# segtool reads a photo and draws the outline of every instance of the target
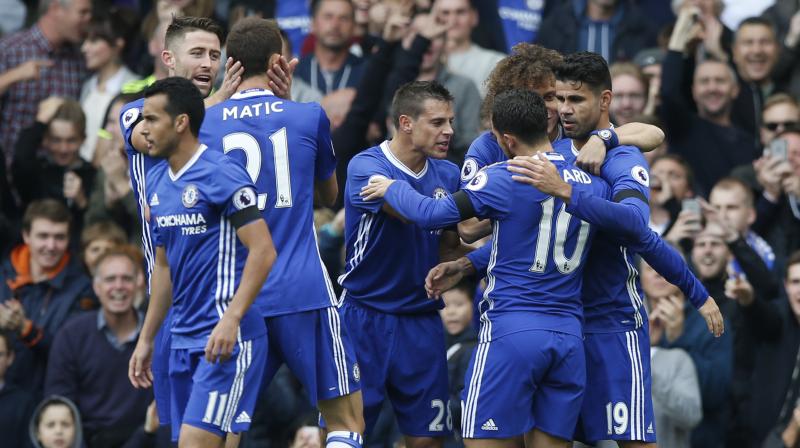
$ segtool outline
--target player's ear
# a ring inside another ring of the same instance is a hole
[[[182,133],[186,131],[189,127],[189,116],[186,114],[181,114],[176,116],[174,120],[174,128],[177,133]]]
[[[611,90],[603,90],[600,95],[600,100],[601,110],[605,111],[609,109],[611,102],[613,98],[613,94]]]
[[[411,133],[413,127],[411,117],[404,115],[400,115],[398,119],[399,123],[398,130],[400,132],[407,133]]]
[[[161,60],[164,65],[170,69],[174,69],[175,67],[175,60],[174,56],[170,50],[169,50],[164,49],[161,53]]]

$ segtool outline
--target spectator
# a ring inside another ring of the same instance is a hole
[[[85,116],[77,100],[53,97],[45,100],[40,104],[35,123],[21,132],[15,148],[15,155],[12,168],[15,175],[13,180],[23,203],[27,204],[34,200],[44,198],[56,198],[65,201],[70,208],[73,215],[73,235],[77,235],[83,220],[83,213],[88,205],[88,195],[94,183],[95,169],[79,155],[79,149],[85,137]],[[43,157],[37,154],[40,148],[44,149]]]
[[[94,183],[93,189],[89,194],[88,206],[84,216],[84,225],[89,225],[101,221],[113,221],[124,229],[131,241],[141,241],[141,229],[136,201],[132,190],[127,158],[125,154],[124,141],[119,122],[120,111],[124,105],[138,98],[136,94],[120,94],[111,103],[108,108],[103,131],[99,136],[95,155],[100,164]]]
[[[731,60],[734,32],[720,20],[724,7],[723,0],[672,0],[672,8],[675,16],[679,16],[682,9],[687,8],[694,8],[696,12],[696,19],[703,31],[702,38],[694,43],[692,54],[697,61],[712,59],[723,61]]]
[[[7,332],[0,331],[0,432],[3,436],[3,443],[11,447],[29,447],[28,438],[20,428],[25,428],[30,420],[35,402],[31,394],[6,380],[6,373],[8,369],[14,362],[14,352],[12,338]]]
[[[687,306],[682,293],[676,289],[675,293],[660,297],[648,297],[651,311],[650,318],[664,322],[664,335],[660,346],[666,348],[679,348],[685,350],[691,357],[697,370],[703,406],[703,419],[691,434],[691,446],[696,447],[724,447],[724,440],[730,403],[730,393],[733,368],[733,339],[730,332],[726,331],[720,338],[716,338],[708,332],[707,327],[701,316],[693,309]],[[722,239],[718,235],[717,225],[711,224],[697,236],[692,257],[697,266],[700,277],[708,289],[705,276],[720,270],[723,274],[729,255]],[[709,290],[711,297],[724,297],[716,295]]]
[[[768,322],[775,322],[758,335],[759,342],[756,367],[751,383],[759,386],[758,393],[754,393],[748,407],[750,424],[748,442],[750,447],[779,448],[797,446],[800,430],[800,378],[796,374],[800,366],[800,359],[797,355],[800,344],[800,252],[795,252],[789,257],[784,282],[785,295],[769,309]]]
[[[778,134],[791,129],[800,129],[800,106],[797,101],[790,95],[783,93],[778,93],[769,97],[764,103],[763,107],[759,132],[761,144],[766,148]]]
[[[472,3],[478,11],[480,24],[472,33],[472,40],[483,47],[506,53],[511,53],[513,47],[519,43],[536,41],[543,17],[555,6],[556,2],[552,0],[529,1],[525,0],[485,0]]]
[[[460,166],[463,162],[464,156],[470,144],[480,132],[480,115],[481,101],[480,94],[474,83],[469,79],[450,72],[442,62],[445,43],[444,34],[432,39],[427,51],[423,54],[417,81],[437,81],[450,91],[455,99],[453,105],[453,110],[455,114],[455,119],[453,123],[454,132],[453,141],[447,155],[448,159]]]
[[[7,174],[7,165],[0,160],[0,235],[7,235],[7,238],[0,239],[0,256],[5,255],[11,248],[15,242],[12,235],[18,235],[19,231],[18,227],[19,215],[18,209],[10,185]]]
[[[800,6],[795,0],[777,0],[774,5],[765,11],[763,16],[773,24],[778,35],[778,40],[781,47],[780,56],[773,75],[779,90],[789,92],[795,97],[800,96],[800,64],[798,64],[798,56],[800,56],[800,22]]]
[[[471,79],[475,84],[483,98],[486,93],[485,81],[495,66],[505,55],[499,52],[485,49],[472,42],[471,33],[477,27],[479,18],[476,9],[471,5],[470,0],[436,0],[433,9],[433,13],[437,20],[447,26],[445,54],[447,70],[453,73]]]
[[[289,447],[292,448],[320,448],[321,444],[321,430],[317,424],[318,418],[317,413],[311,413],[300,416],[293,424],[292,438]]]
[[[39,5],[41,15],[38,21],[28,29],[3,38],[0,42],[0,115],[0,145],[9,157],[20,131],[34,122],[39,102],[51,96],[60,96],[77,99],[87,72],[78,47],[85,36],[91,16],[91,0],[40,0]]]
[[[131,19],[137,19],[132,11],[112,9],[107,17],[94,21],[90,24],[86,39],[82,45],[81,50],[85,58],[87,68],[95,74],[83,84],[80,97],[81,105],[86,116],[86,138],[80,150],[81,157],[97,166],[101,163],[94,157],[99,129],[103,128],[109,104],[120,91],[125,83],[140,78],[123,64],[122,55],[130,38]]]
[[[563,54],[573,53],[579,51],[590,51],[600,54],[609,64],[619,61],[631,60],[642,49],[656,46],[656,34],[655,29],[634,3],[624,0],[570,0],[563,2],[544,19],[536,41],[541,45],[558,51]]]
[[[474,314],[473,307],[473,298],[475,291],[475,284],[468,280],[463,280],[458,284],[441,295],[446,307],[439,311],[445,328],[450,396],[450,410],[453,420],[455,440],[448,438],[446,446],[458,446],[462,445],[461,436],[461,408],[460,404],[465,377],[474,348],[477,344],[477,333],[472,324]]]
[[[640,69],[634,63],[614,63],[609,69],[611,76],[614,95],[610,107],[613,124],[620,126],[635,121],[635,117],[644,114],[653,114],[655,110],[655,104],[648,104],[648,85]]]
[[[681,241],[692,238],[700,229],[700,213],[682,212],[682,201],[694,196],[693,186],[694,182],[693,170],[681,156],[674,154],[665,154],[655,159],[651,164],[650,177],[650,188],[651,192],[650,201],[651,210],[650,219],[650,227],[674,245],[679,246]]]
[[[646,81],[648,94],[646,110],[652,109],[651,115],[657,114],[660,103],[661,69],[665,55],[665,51],[660,48],[644,49],[638,53],[634,59],[634,63],[639,67]]]
[[[696,113],[692,108],[691,102],[683,95],[682,86],[689,81],[684,77],[687,66],[686,57],[689,43],[699,35],[701,29],[692,22],[696,9],[683,8],[670,38],[669,51],[662,66],[660,115],[664,122],[670,150],[683,156],[696,172],[701,170],[705,175],[697,179],[702,191],[708,191],[720,179],[726,176],[736,166],[752,162],[757,156],[757,150],[752,136],[732,125],[731,116],[733,101],[739,92],[734,71],[724,63],[710,60],[700,63],[693,72],[692,95],[697,106]]]
[[[29,435],[34,448],[83,448],[83,441],[80,415],[74,403],[65,397],[51,396],[38,405],[34,412],[34,416],[29,425]]]
[[[65,323],[54,342],[50,354],[45,385],[45,396],[56,394],[66,397],[75,402],[82,416],[85,438],[90,446],[120,447],[144,421],[147,408],[153,398],[150,389],[134,389],[127,377],[128,364],[134,349],[143,320],[143,315],[135,310],[133,302],[139,288],[143,285],[138,280],[140,267],[135,259],[125,252],[111,249],[97,260],[94,274],[93,287],[102,309],[74,317]]]
[[[667,349],[659,346],[665,338],[678,339],[675,335],[670,336],[665,333],[674,331],[681,319],[669,320],[673,310],[671,296],[681,296],[678,288],[670,284],[646,263],[642,262],[640,268],[642,287],[650,307],[649,326],[651,346],[651,361],[653,408],[658,437],[658,442],[661,446],[673,448],[690,448],[690,432],[698,425],[703,415],[699,382],[694,363],[685,350],[679,348]],[[686,308],[687,313],[694,312]]]
[[[67,250],[69,243],[70,214],[64,205],[56,200],[46,199],[33,202],[27,208],[23,218],[23,244],[16,247],[0,268],[0,330],[14,332],[17,336],[15,343],[15,361],[8,372],[8,380],[17,384],[36,396],[41,395],[49,350],[54,336],[69,317],[80,311],[94,308],[95,302],[92,295],[90,279],[84,274],[80,261]]]
[[[736,32],[733,48],[733,59],[739,79],[739,92],[733,106],[731,119],[734,125],[755,136],[760,126],[762,105],[765,99],[776,89],[771,76],[778,59],[780,49],[775,32],[771,23],[765,19],[753,17],[742,21]]]
[[[97,263],[100,258],[108,251],[117,246],[125,244],[127,239],[123,230],[117,225],[112,222],[106,221],[101,221],[86,227],[81,233],[81,253],[82,259],[87,271],[90,275],[94,276]]]
[[[295,76],[303,80],[325,97],[321,103],[331,120],[332,129],[338,128],[344,118],[355,95],[354,87],[358,85],[363,68],[361,58],[356,56],[349,51],[354,33],[354,8],[350,0],[319,0],[313,3],[311,30],[315,38],[314,50],[312,54],[302,57],[295,71]]]

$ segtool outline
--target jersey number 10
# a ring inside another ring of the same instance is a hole
[[[287,132],[285,126],[269,136],[273,149],[275,171],[276,195],[275,208],[287,208],[292,206],[292,197],[288,153]],[[244,152],[246,159],[246,171],[255,185],[261,173],[262,155],[260,144],[252,135],[242,132],[227,134],[223,139],[223,147],[225,155],[234,149],[240,149]],[[267,193],[259,193],[257,202],[259,210],[265,210],[267,201]]]
[[[572,257],[568,259],[565,253],[565,245],[569,226],[572,215],[565,211],[563,203],[557,215],[555,226],[555,241],[553,247],[553,258],[555,265],[559,272],[566,275],[575,270],[580,264],[590,228],[588,223],[581,221],[578,237]],[[541,273],[545,271],[552,233],[553,219],[555,198],[551,197],[541,203],[542,209],[542,214],[539,226],[534,262],[529,271]]]

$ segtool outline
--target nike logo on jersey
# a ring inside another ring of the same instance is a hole
[[[481,427],[482,430],[487,431],[498,431],[499,429],[496,425],[494,421],[491,418],[485,422]]]
[[[249,415],[244,411],[235,419],[235,423],[251,423],[251,419]]]

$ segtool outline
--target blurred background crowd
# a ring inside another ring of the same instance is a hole
[[[138,220],[118,118],[120,109],[168,71],[161,61],[165,29],[173,15],[209,16],[225,27],[250,14],[275,19],[285,34],[285,56],[299,58],[291,89],[294,101],[318,101],[330,117],[340,186],[345,184],[347,162],[360,151],[390,137],[386,109],[397,86],[412,80],[438,80],[455,96],[455,134],[448,157],[460,166],[471,141],[488,126],[485,111],[486,81],[497,63],[511,53],[524,56],[532,43],[566,53],[584,50],[600,53],[610,65],[614,93],[611,109],[613,123],[645,122],[662,128],[666,142],[647,155],[651,171],[651,228],[680,249],[719,304],[728,325],[725,337],[714,341],[701,318],[676,289],[643,263],[639,269],[651,316],[653,396],[660,440],[665,447],[800,447],[800,253],[800,0],[209,0],[3,0],[0,4],[0,275],[0,445],[14,447],[57,445],[99,447],[171,446],[157,419],[151,391],[132,389],[126,372],[147,303]],[[242,447],[319,447],[317,416],[296,379],[283,370],[269,386]],[[481,287],[479,281],[467,281],[445,294],[442,318],[446,327],[453,403],[458,404],[465,370],[476,339],[472,298]],[[340,207],[315,212],[320,248],[332,279],[342,273],[344,217]],[[403,444],[388,405],[367,444],[371,447],[393,447]],[[462,446],[456,435],[447,446]]]

